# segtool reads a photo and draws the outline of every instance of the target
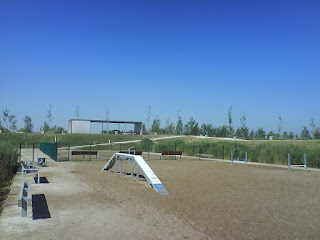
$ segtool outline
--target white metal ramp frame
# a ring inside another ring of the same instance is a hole
[[[160,194],[170,194],[146,162],[142,157],[143,156],[129,154],[119,153],[115,153],[105,165],[102,169],[102,171],[111,169],[115,164],[115,173],[117,176],[118,168],[118,161],[120,161],[120,174],[122,174],[122,161],[125,160],[130,160],[131,168],[131,181],[133,181],[133,177],[134,163],[138,164],[137,165],[136,176],[137,181],[139,178],[139,169],[141,168],[143,174],[148,183]]]

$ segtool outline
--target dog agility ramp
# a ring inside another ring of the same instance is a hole
[[[122,169],[122,160],[130,160],[131,166],[131,180],[133,180],[133,166],[135,162],[137,165],[137,171],[136,175],[139,176],[139,169],[141,169],[143,174],[145,178],[152,187],[160,194],[170,194],[146,162],[141,156],[137,155],[126,154],[120,153],[115,153],[110,159],[103,168],[102,171],[105,170],[110,170],[115,164],[116,166],[116,175],[117,173],[118,161],[120,161],[121,167],[120,165],[120,169]],[[123,170],[120,170],[120,174],[121,172]]]

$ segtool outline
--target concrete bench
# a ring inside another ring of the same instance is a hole
[[[18,197],[18,207],[22,207],[21,216],[23,217],[27,217],[27,207],[32,205],[32,201],[31,184],[28,182],[24,182],[23,180],[22,184]]]
[[[162,150],[160,159],[162,159],[163,156],[169,156],[173,157],[174,156],[178,156],[176,155],[180,156],[181,159],[182,153],[183,155],[182,151],[163,151]]]

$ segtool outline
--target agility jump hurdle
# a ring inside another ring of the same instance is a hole
[[[125,160],[129,160],[129,162],[131,166],[131,180],[133,183],[134,167],[135,163],[137,165],[136,172],[136,181],[139,181],[139,172],[141,167],[142,174],[150,185],[160,194],[170,194],[146,162],[142,157],[143,156],[129,154],[121,153],[115,153],[106,164],[102,169],[102,171],[106,170],[110,170],[115,164],[115,175],[117,175],[118,171],[118,162],[120,162],[120,175],[122,175],[122,161]]]
[[[231,167],[233,165],[233,161],[240,161],[245,162],[246,166],[247,164],[247,152],[245,152],[245,159],[233,159],[233,152],[231,152],[231,162],[230,160]]]
[[[291,166],[296,167],[304,167],[304,170],[307,171],[307,166],[306,153],[304,153],[304,164],[292,165],[290,161],[290,153],[288,153],[288,171],[290,171],[291,167]]]

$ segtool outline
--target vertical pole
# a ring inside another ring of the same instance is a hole
[[[133,174],[134,162],[134,158],[132,158],[131,161],[131,182],[133,182]]]
[[[37,184],[40,184],[40,169],[38,169],[38,175],[37,173],[38,180]]]
[[[176,141],[175,143],[175,161],[176,159]]]
[[[230,161],[232,167],[233,163],[233,152],[231,152],[231,163]]]
[[[224,159],[224,144],[223,146],[223,161]]]
[[[32,162],[34,162],[34,153],[35,143],[33,143],[33,151],[32,158]]]
[[[19,154],[20,152],[19,156],[19,160],[21,163],[21,151],[22,145],[20,141],[20,149],[19,147],[20,151]]]
[[[245,152],[245,156],[246,164],[247,166],[247,152]]]
[[[307,170],[307,164],[306,157],[306,153],[304,153],[304,168],[306,172]]]
[[[120,176],[122,176],[122,159],[120,159]]]
[[[235,158],[236,159],[238,159],[238,148],[236,144]]]
[[[68,159],[67,159],[69,162],[70,158],[70,142],[68,145]]]
[[[290,171],[290,153],[288,153],[288,171]]]
[[[139,181],[139,165],[137,163],[137,170],[136,177],[136,181]]]
[[[118,167],[118,156],[116,156],[115,163],[115,175],[117,175]]]

